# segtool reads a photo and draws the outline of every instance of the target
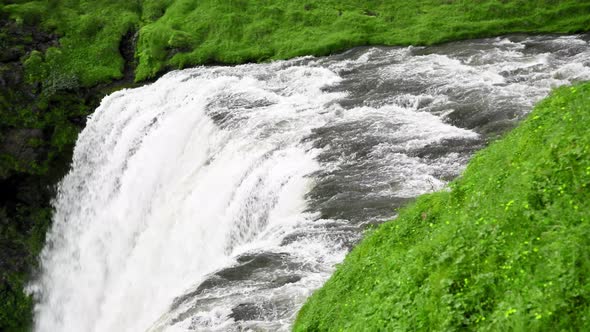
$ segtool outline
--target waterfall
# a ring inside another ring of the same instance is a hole
[[[587,37],[568,37],[529,37],[499,38],[431,48],[361,48],[326,58],[306,57],[288,61],[230,67],[204,67],[172,72],[150,85],[116,92],[104,99],[77,140],[71,170],[58,186],[53,225],[41,256],[42,274],[29,288],[36,296],[35,327],[36,331],[65,331],[226,330],[250,328],[274,330],[287,329],[299,307],[311,292],[322,284],[368,225],[395,216],[394,208],[422,193],[441,189],[462,170],[472,153],[489,138],[513,126],[551,87],[590,77]]]

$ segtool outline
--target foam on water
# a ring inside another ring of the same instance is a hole
[[[70,173],[61,181],[55,203],[54,222],[41,257],[42,275],[29,288],[36,295],[35,331],[177,331],[288,330],[300,306],[329,276],[361,234],[365,224],[393,217],[395,208],[421,193],[440,189],[463,169],[472,153],[483,146],[487,139],[508,129],[555,86],[590,78],[588,36],[548,37],[514,36],[423,48],[361,48],[326,58],[307,57],[288,61],[232,67],[203,67],[170,73],[149,86],[117,92],[105,98],[78,139]]]

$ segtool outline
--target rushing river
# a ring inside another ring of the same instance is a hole
[[[144,87],[116,92],[103,100],[77,141],[70,173],[61,181],[55,203],[54,223],[41,258],[42,271],[38,280],[29,287],[37,297],[34,328],[38,331],[197,331],[288,330],[305,298],[324,283],[368,225],[394,218],[396,209],[419,194],[441,189],[462,171],[473,152],[513,126],[553,87],[590,79],[590,35],[573,36],[514,36],[454,43],[432,47],[365,47],[323,58],[306,57],[287,61],[231,67],[202,67],[173,72]]]

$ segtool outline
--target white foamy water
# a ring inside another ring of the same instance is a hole
[[[71,172],[61,181],[55,203],[54,223],[41,258],[42,276],[29,287],[36,294],[35,331],[169,331],[288,330],[298,309],[315,288],[320,287],[362,232],[363,224],[394,216],[394,209],[418,194],[440,189],[463,168],[472,152],[484,145],[485,138],[508,128],[554,86],[590,78],[589,49],[585,37],[518,37],[461,43],[452,48],[365,48],[326,58],[305,58],[269,64],[199,68],[170,73],[149,86],[117,92],[103,100],[77,141]]]

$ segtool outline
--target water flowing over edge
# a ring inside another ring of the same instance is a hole
[[[105,98],[78,139],[71,171],[60,184],[55,204],[54,223],[41,258],[44,275],[30,287],[39,300],[36,310],[36,331],[86,331],[286,329],[306,297],[324,282],[362,232],[363,224],[393,216],[393,208],[424,192],[440,189],[463,168],[471,154],[484,143],[486,137],[511,126],[554,86],[590,78],[588,37],[531,37],[515,36],[426,48],[362,48],[327,58],[304,58],[267,64],[198,68],[170,73],[153,84],[136,89],[121,91]]]

